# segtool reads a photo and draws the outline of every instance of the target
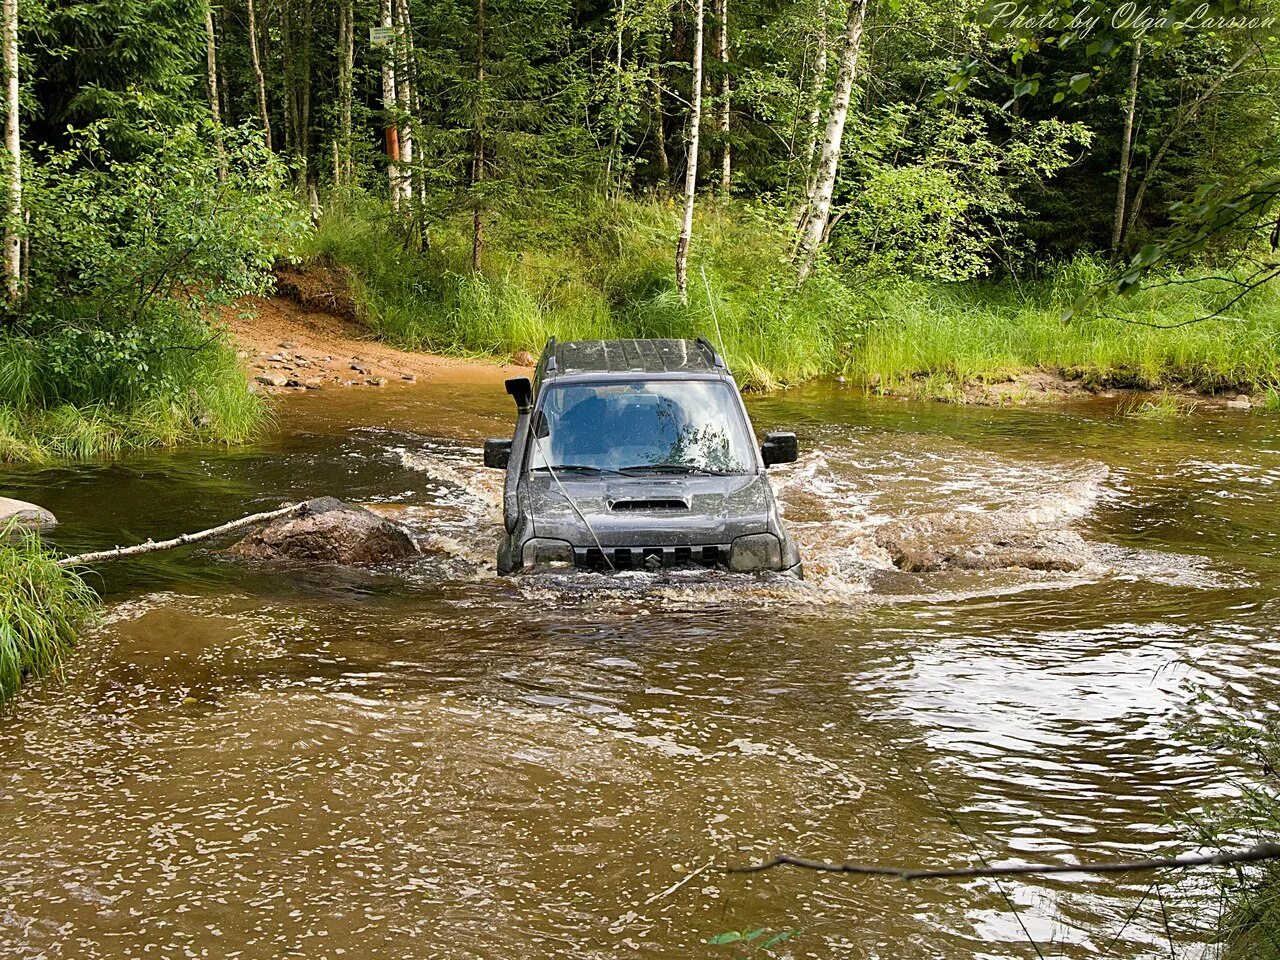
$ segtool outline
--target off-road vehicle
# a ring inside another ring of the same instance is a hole
[[[770,432],[758,448],[742,397],[723,360],[706,340],[557,341],[548,342],[531,381],[522,377],[505,382],[518,410],[513,439],[489,439],[484,448],[485,466],[506,469],[503,512],[505,532],[497,554],[500,573],[553,565],[602,570],[655,570],[690,566],[721,567],[738,572],[772,570],[803,574],[798,549],[782,523],[766,468],[798,458],[795,433]]]

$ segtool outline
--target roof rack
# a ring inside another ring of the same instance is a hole
[[[713,365],[720,368],[727,368],[725,363],[708,339],[704,336],[699,336],[696,340],[697,344],[704,349]]]

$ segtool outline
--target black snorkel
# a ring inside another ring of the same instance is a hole
[[[515,531],[519,518],[519,506],[517,500],[517,489],[519,480],[524,470],[533,402],[533,390],[531,381],[526,376],[506,380],[505,385],[506,391],[516,402],[517,418],[504,485],[504,526],[509,534]]]

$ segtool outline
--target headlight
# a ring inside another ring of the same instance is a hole
[[[774,534],[759,534],[739,537],[733,541],[729,562],[730,571],[739,572],[749,572],[765,570],[777,570],[781,568],[781,543]]]
[[[567,542],[555,539],[539,538],[532,538],[526,542],[523,548],[523,566],[528,567],[543,565],[555,566],[572,565],[574,561],[574,552],[572,546]]]

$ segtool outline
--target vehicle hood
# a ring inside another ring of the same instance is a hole
[[[529,474],[523,484],[534,536],[564,540],[578,547],[594,547],[595,541],[564,494],[569,494],[603,546],[671,546],[729,544],[738,536],[769,531],[774,509],[773,491],[765,475],[717,477],[668,477],[656,478],[559,476],[563,491],[549,475]]]

